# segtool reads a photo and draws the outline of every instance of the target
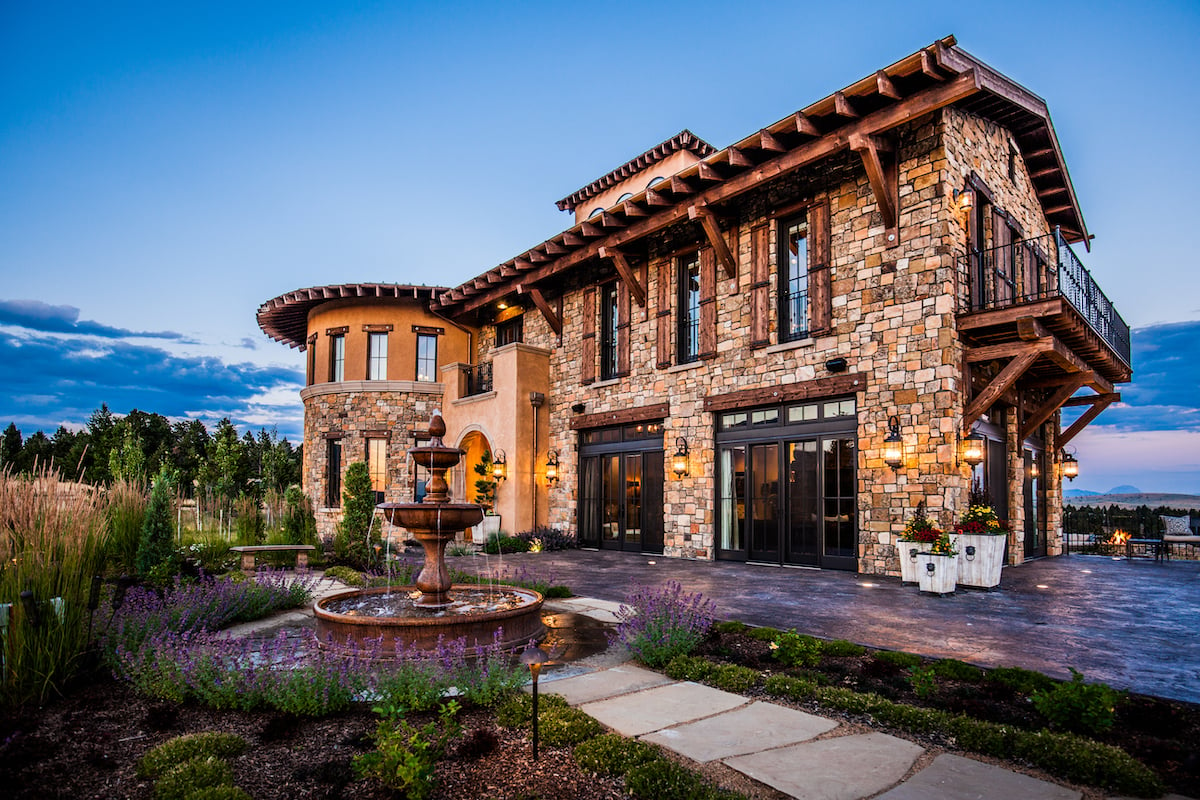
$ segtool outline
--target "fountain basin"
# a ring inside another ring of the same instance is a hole
[[[507,607],[494,610],[479,610],[477,600],[498,594],[484,585],[457,584],[452,587],[455,603],[445,608],[427,610],[413,604],[411,594],[420,595],[421,589],[415,586],[374,588],[344,592],[318,600],[313,606],[318,641],[321,647],[372,649],[380,638],[381,657],[391,658],[398,642],[406,650],[435,651],[440,636],[450,640],[465,638],[468,647],[493,645],[497,628],[502,628],[501,645],[507,649],[522,647],[531,639],[540,639],[545,632],[540,613],[545,598],[536,591],[505,585],[499,592],[510,596]],[[370,607],[389,593],[398,613],[394,615],[374,615],[371,610],[344,612],[335,609],[358,605]]]

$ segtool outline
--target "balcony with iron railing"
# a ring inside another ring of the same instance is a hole
[[[960,288],[960,308],[963,315],[975,315],[1027,306],[1034,317],[1053,312],[1060,316],[1053,301],[1065,301],[1073,312],[1071,322],[1083,325],[1117,358],[1127,373],[1130,366],[1130,328],[1057,229],[1049,235],[1019,240],[989,249],[973,251],[959,260]]]
[[[484,362],[473,365],[464,365],[462,368],[464,376],[464,386],[463,397],[471,397],[485,394],[493,391],[493,371],[491,362]]]

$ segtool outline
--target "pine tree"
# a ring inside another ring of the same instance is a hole
[[[0,439],[0,468],[7,467],[16,470],[16,464],[19,459],[23,441],[21,433],[15,424],[11,422]]]
[[[146,578],[155,567],[171,561],[173,554],[173,544],[174,532],[172,512],[173,484],[171,473],[164,467],[155,478],[144,520],[136,559],[138,574]]]

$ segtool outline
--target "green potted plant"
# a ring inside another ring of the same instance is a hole
[[[484,544],[493,536],[499,533],[501,525],[501,516],[495,512],[495,504],[498,482],[494,475],[494,462],[491,450],[484,450],[479,462],[474,465],[473,470],[479,477],[475,482],[475,500],[484,510],[483,520],[472,529],[472,541],[476,544]]]
[[[1009,530],[998,518],[994,509],[990,505],[972,504],[961,516],[953,528],[958,535],[958,547],[959,553],[957,583],[974,588],[991,589],[999,585]]]
[[[933,540],[922,544],[923,549],[918,552],[918,584],[921,592],[942,596],[955,593],[957,572],[957,551],[948,532],[936,531],[937,535]]]

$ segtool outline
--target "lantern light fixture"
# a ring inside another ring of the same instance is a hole
[[[531,675],[532,687],[532,755],[534,761],[538,760],[538,733],[539,729],[538,718],[538,681],[541,667],[550,659],[549,655],[531,640],[522,652],[520,658],[521,663],[528,666]]]
[[[884,440],[883,457],[885,463],[893,469],[897,469],[901,467],[904,461],[903,452],[903,442],[900,432],[899,416],[893,415],[888,420],[889,433]]]
[[[558,458],[558,453],[554,450],[549,450],[546,466],[546,479],[549,484],[553,484],[559,479],[558,470],[559,463]]]
[[[964,211],[970,211],[974,206],[974,190],[968,187],[961,190],[955,190],[953,196],[959,210]]]
[[[686,439],[682,437],[678,437],[676,441],[677,449],[673,456],[672,463],[672,470],[679,479],[689,474],[689,447]]]
[[[976,467],[984,461],[985,455],[986,440],[981,433],[975,431],[962,440],[961,455],[961,460],[972,468]]]
[[[1072,482],[1079,474],[1079,467],[1077,458],[1073,453],[1064,451],[1061,459],[1062,469],[1062,475]]]
[[[506,455],[503,449],[498,449],[493,457],[491,473],[494,480],[501,481],[507,479],[507,466]]]

